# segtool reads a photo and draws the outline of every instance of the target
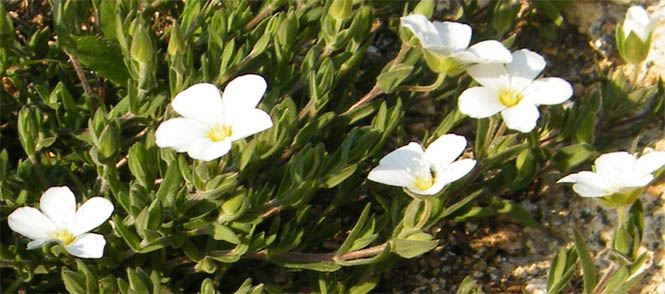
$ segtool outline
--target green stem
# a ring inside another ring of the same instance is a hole
[[[629,208],[631,206],[626,205],[622,205],[617,207],[616,208],[618,222],[617,227],[625,226],[627,221],[628,214]]]
[[[343,114],[346,114],[350,112],[354,109],[368,102],[380,94],[381,94],[381,90],[379,88],[377,83],[368,93],[346,110]],[[398,63],[399,65],[406,55],[410,47],[407,43],[403,43],[396,57],[392,61],[391,70],[395,68]]]
[[[424,86],[415,86],[405,85],[397,87],[397,90],[401,91],[422,92],[430,92],[436,90],[443,82],[446,76],[446,74],[444,73],[440,73],[435,81],[435,82],[430,85]]]
[[[432,205],[432,201],[430,198],[428,198],[421,201],[424,201],[424,210],[421,215],[419,220],[415,227],[416,228],[420,229],[424,227],[429,219],[430,215],[431,215]]]

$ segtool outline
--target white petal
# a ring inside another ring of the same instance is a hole
[[[210,161],[220,157],[228,153],[231,148],[231,142],[230,137],[224,140],[219,142],[214,142],[208,139],[201,139],[195,142],[189,147],[188,151],[188,155],[193,158],[205,161]]]
[[[79,236],[69,245],[64,248],[72,255],[82,258],[100,258],[103,256],[103,252],[106,242],[103,236],[98,234],[90,233],[86,233]]]
[[[367,179],[377,182],[389,185],[405,187],[411,187],[416,179],[416,172],[429,168],[424,159],[424,153],[420,144],[412,142],[410,144],[401,147],[384,156],[380,161],[379,165],[370,172]]]
[[[424,155],[427,161],[437,170],[448,166],[449,165],[462,154],[467,145],[467,141],[465,137],[454,134],[447,134],[440,137],[430,144],[425,151]]]
[[[512,56],[509,50],[501,43],[495,40],[487,40],[475,44],[467,49],[467,50],[453,56],[463,63],[510,63],[512,60]]]
[[[510,84],[512,89],[520,91],[534,80],[542,71],[546,65],[545,59],[540,55],[527,49],[522,49],[512,53],[513,59],[511,63],[506,64],[506,69],[510,76]]]
[[[612,152],[600,156],[594,161],[595,171],[598,174],[602,176],[610,182],[614,187],[622,187],[634,177],[633,172],[636,160],[634,156],[627,152]]]
[[[491,116],[506,108],[504,105],[499,102],[498,94],[495,90],[484,87],[474,87],[466,89],[460,96],[458,103],[460,112],[474,118],[483,118]]]
[[[60,187],[52,187],[46,190],[42,195],[40,199],[40,210],[48,217],[52,220],[56,228],[63,229],[69,229],[73,225],[76,207],[76,198],[72,191],[66,186]]]
[[[198,121],[186,118],[172,118],[160,124],[155,134],[156,145],[162,148],[170,147],[174,148],[177,152],[182,152],[187,151],[190,145],[194,142],[202,138],[204,138],[209,130],[209,127]]]
[[[415,181],[415,178],[413,174],[409,173],[406,169],[398,167],[392,166],[383,165],[379,165],[370,171],[367,178],[372,181],[384,184],[393,186],[406,187],[411,187]]]
[[[499,63],[488,63],[486,64],[478,64],[468,67],[466,71],[472,78],[483,86],[491,88],[497,90],[510,87],[510,80],[508,74],[504,65]]]
[[[399,18],[401,21],[401,26],[408,28],[420,41],[422,46],[425,47],[437,45],[444,45],[440,36],[435,26],[424,15],[418,14],[414,14]]]
[[[641,156],[635,163],[634,170],[639,173],[646,174],[650,174],[659,169],[665,165],[665,152],[652,151]]]
[[[238,140],[270,128],[273,124],[270,116],[265,112],[259,109],[254,108],[250,110],[238,112],[231,115],[227,121],[232,127],[231,141]]]
[[[575,183],[573,186],[573,190],[581,196],[584,197],[602,197],[613,193],[610,185],[605,178],[595,173],[587,171],[583,171],[578,173],[569,175],[559,180],[557,183]]]
[[[453,50],[452,48],[439,45],[433,45],[429,46],[424,46],[423,48],[430,51],[435,54],[444,58],[453,55]]]
[[[108,200],[102,197],[92,197],[80,206],[76,213],[74,226],[71,233],[75,236],[85,233],[103,224],[111,215],[114,209],[113,204]]]
[[[218,89],[215,85],[206,83],[199,83],[190,87],[176,95],[171,104],[172,108],[183,117],[201,122],[209,126],[213,126],[224,122],[224,104]]]
[[[523,101],[517,105],[513,107],[508,108],[502,111],[501,114],[508,128],[520,131],[521,132],[530,132],[535,128],[539,114],[538,108],[533,104]]]
[[[572,86],[566,81],[560,78],[552,77],[547,78],[541,78],[534,81],[523,91],[524,99],[532,103],[547,105],[551,105],[563,103],[572,96],[573,92]]]
[[[648,36],[651,32],[650,18],[647,12],[643,7],[639,6],[632,6],[627,11],[623,26],[623,30],[626,38],[630,35],[630,32],[635,32],[640,39],[644,41],[647,40]]]
[[[442,42],[442,45],[453,49],[453,51],[459,51],[463,50],[467,48],[471,39],[472,31],[471,27],[465,24],[454,22],[440,22],[436,21],[433,23],[437,30]]]
[[[224,90],[223,95],[224,106],[226,107],[227,114],[233,112],[237,109],[255,108],[263,96],[267,88],[267,84],[265,80],[262,76],[254,74],[248,74],[237,77],[228,83]]]
[[[43,244],[56,240],[50,239],[36,239],[38,240],[30,241],[27,245],[27,250],[32,250],[38,248],[40,248]]]
[[[476,161],[472,159],[462,159],[457,161],[456,161],[451,164],[443,169],[436,171],[437,175],[436,182],[442,181],[446,184],[451,183],[463,177],[469,173],[476,165]]]
[[[22,207],[17,209],[8,216],[8,224],[11,230],[24,236],[34,240],[44,239],[48,239],[50,234],[56,231],[56,228],[51,219],[50,219],[37,209],[30,207]]]

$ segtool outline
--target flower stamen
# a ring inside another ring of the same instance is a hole
[[[222,141],[233,134],[231,126],[223,125],[217,125],[210,129],[206,136],[208,138],[214,142],[218,142]]]
[[[65,246],[70,245],[76,238],[71,232],[66,229],[64,229],[53,233],[52,238],[62,241]]]
[[[424,174],[418,175],[413,186],[423,191],[428,189],[432,187],[434,183],[436,178],[436,174],[434,170],[430,169],[428,174]]]
[[[524,97],[521,93],[518,93],[512,90],[503,88],[499,92],[499,99],[501,103],[507,107],[512,107],[517,105]]]

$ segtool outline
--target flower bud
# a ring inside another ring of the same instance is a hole
[[[41,124],[41,120],[42,114],[40,110],[34,107],[25,106],[18,112],[18,128],[19,140],[25,151],[28,156],[35,156],[35,146],[36,146]]]
[[[351,0],[334,0],[329,9],[329,13],[334,19],[339,21],[345,19],[349,17],[351,13],[353,4]]]
[[[168,46],[167,51],[169,55],[174,55],[179,52],[182,54],[186,47],[183,38],[182,34],[179,27],[176,22],[171,26],[169,42]]]
[[[117,152],[120,146],[119,145],[120,140],[118,127],[115,124],[111,123],[104,128],[99,137],[98,146],[99,154],[102,158],[107,159],[112,158]]]
[[[620,54],[626,62],[633,64],[638,64],[644,61],[648,55],[650,46],[653,27],[657,20],[651,19],[644,8],[637,6],[633,6],[626,12],[626,17],[622,26],[617,26],[616,35],[617,48]]]
[[[131,44],[130,50],[131,56],[134,60],[140,63],[150,63],[152,59],[154,54],[154,50],[151,38],[147,29],[143,25],[137,24],[134,31],[133,38]]]

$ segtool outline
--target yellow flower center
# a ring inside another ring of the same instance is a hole
[[[69,231],[66,229],[64,229],[57,232],[52,235],[52,238],[60,240],[64,243],[65,246],[70,245],[76,239],[74,235]]]
[[[423,191],[428,189],[433,186],[434,182],[435,182],[436,174],[433,170],[429,169],[429,174],[424,174],[418,175],[413,186]]]
[[[206,136],[211,140],[214,142],[219,142],[223,140],[232,135],[232,128],[231,126],[223,125],[216,125],[216,126],[210,129]]]
[[[515,91],[508,89],[501,89],[499,92],[499,99],[501,103],[507,107],[512,107],[518,104],[524,97],[521,93],[516,93]]]

